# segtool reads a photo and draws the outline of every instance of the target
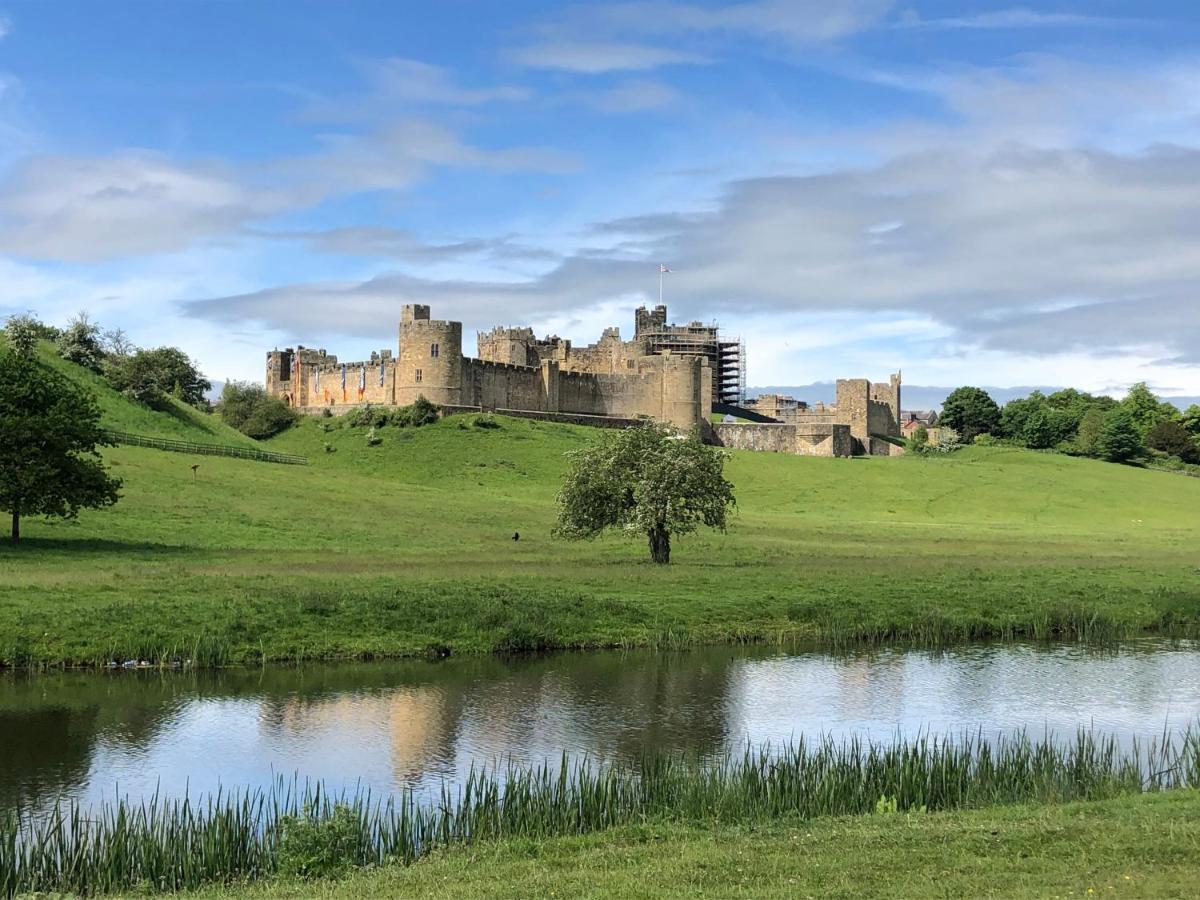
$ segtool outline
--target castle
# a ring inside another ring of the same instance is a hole
[[[872,384],[863,378],[837,381],[837,405],[812,409],[783,397],[738,406],[744,395],[745,350],[740,341],[723,339],[717,327],[696,322],[681,326],[668,324],[666,306],[636,310],[634,340],[623,341],[617,328],[606,328],[598,342],[581,348],[555,335],[538,339],[530,328],[498,327],[477,336],[477,357],[463,356],[462,323],[432,319],[428,305],[403,305],[396,357],[388,348],[372,354],[368,361],[343,363],[322,349],[297,347],[267,353],[266,390],[300,411],[341,413],[358,405],[405,406],[422,397],[448,411],[485,411],[617,427],[648,418],[700,431],[706,440],[728,446],[812,455],[841,456],[890,453],[898,449],[886,439],[900,435],[900,378],[894,374],[889,384]],[[748,416],[756,421],[734,424],[710,424],[713,412]]]

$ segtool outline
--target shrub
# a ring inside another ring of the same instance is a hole
[[[35,355],[38,340],[42,337],[40,329],[40,323],[30,315],[14,316],[7,319],[5,325],[5,332],[7,341],[13,353],[24,358],[31,358]]]
[[[909,441],[911,449],[917,450],[929,443],[929,431],[924,426],[920,426],[913,431]]]
[[[486,415],[479,415],[474,417],[471,423],[473,427],[481,429],[500,429],[501,425],[491,414]]]
[[[186,404],[206,409],[205,393],[211,389],[211,383],[203,377],[195,363],[180,349],[171,346],[147,350],[140,350],[125,358],[110,358],[106,367],[106,377],[112,387],[137,401],[152,407],[165,406],[167,396],[174,396]]]
[[[332,418],[333,416],[332,410],[327,407],[321,409],[321,416],[324,418]]]
[[[86,312],[80,312],[70,322],[68,326],[58,337],[57,346],[60,357],[98,373],[104,359],[104,353],[101,344],[101,334],[100,327],[90,320]]]
[[[281,399],[270,394],[260,385],[242,382],[229,382],[224,386],[217,410],[222,420],[244,434],[256,439],[265,439],[281,432],[292,425],[299,415]]]
[[[374,852],[365,823],[356,810],[345,803],[336,803],[328,814],[320,814],[312,807],[306,807],[303,815],[281,817],[278,827],[277,863],[279,874],[309,879],[334,877],[374,857]]]
[[[1148,430],[1145,443],[1148,447],[1178,458],[1185,463],[1200,463],[1200,447],[1181,423],[1173,421],[1160,421]]]

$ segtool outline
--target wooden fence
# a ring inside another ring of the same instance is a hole
[[[147,447],[168,451],[246,459],[279,464],[296,465],[307,465],[308,461],[306,457],[257,449],[152,437],[105,429],[104,434],[112,441],[118,444]]]

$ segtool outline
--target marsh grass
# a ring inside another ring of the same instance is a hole
[[[319,786],[280,781],[271,789],[219,794],[204,801],[152,799],[140,806],[119,800],[86,810],[73,802],[39,815],[11,812],[0,817],[0,893],[67,892],[88,895],[143,888],[172,892],[208,884],[254,881],[281,873],[295,876],[337,874],[353,867],[412,863],[439,848],[515,838],[548,838],[583,834],[655,820],[717,825],[890,812],[907,814],[1023,803],[1060,803],[1200,785],[1200,737],[1190,731],[1122,749],[1114,739],[1080,730],[1073,741],[1033,740],[1022,734],[989,741],[980,736],[951,740],[922,737],[885,744],[802,740],[777,749],[763,746],[708,762],[667,754],[649,754],[636,766],[607,765],[565,756],[556,764],[472,770],[458,790],[445,787],[431,803],[409,792],[382,802],[365,792],[334,796]]]

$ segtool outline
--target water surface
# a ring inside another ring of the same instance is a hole
[[[428,791],[460,777],[474,763],[555,761],[564,750],[606,760],[635,760],[647,747],[709,756],[750,743],[779,743],[804,735],[856,736],[887,741],[899,734],[1007,733],[1022,728],[1039,737],[1047,729],[1069,738],[1080,725],[1116,735],[1124,742],[1152,739],[1200,720],[1200,643],[1141,640],[1103,649],[1078,645],[976,645],[945,651],[881,650],[836,655],[722,648],[680,653],[641,652],[573,654],[506,660],[496,658],[329,665],[197,673],[90,672],[0,676],[0,806],[34,805],[74,796],[88,803],[115,796],[200,795],[219,787],[266,786],[281,775],[321,779],[336,789],[370,788],[377,796],[408,787]]]

